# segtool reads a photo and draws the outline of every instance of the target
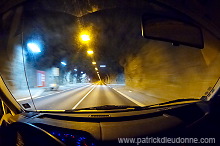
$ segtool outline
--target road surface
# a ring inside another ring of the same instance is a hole
[[[74,89],[50,95],[42,96],[44,97],[34,98],[33,100],[37,109],[40,110],[55,110],[53,109],[60,110],[64,110],[75,109],[93,107],[97,106],[110,105],[124,105],[137,106],[137,103],[127,97],[124,96],[120,94],[116,91],[111,88],[110,87],[103,84],[93,84],[82,87],[81,87]],[[21,104],[28,103],[31,105],[31,109],[34,109],[33,106],[31,99],[20,101],[18,102]]]

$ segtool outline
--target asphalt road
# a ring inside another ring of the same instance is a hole
[[[129,105],[134,106],[138,104],[136,104],[124,96],[120,94],[111,88],[103,84],[97,84],[93,85],[88,85],[84,87],[81,87],[63,92],[51,95],[49,95],[38,98],[33,99],[35,105],[38,110],[55,110],[53,109],[60,110],[66,110],[83,108],[99,106],[106,105]],[[20,101],[21,104],[28,103],[30,104],[32,108],[30,109],[34,109],[31,101],[30,99],[28,100]]]

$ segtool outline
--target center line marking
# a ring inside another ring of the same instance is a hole
[[[87,93],[76,105],[72,108],[72,110],[75,109],[76,109],[76,108],[88,95],[89,94],[93,91],[96,86],[95,86],[88,92]]]

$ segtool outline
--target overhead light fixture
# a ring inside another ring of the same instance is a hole
[[[62,65],[66,66],[67,64],[65,62],[61,62]]]
[[[100,65],[101,68],[105,68],[107,66],[105,65]]]
[[[89,55],[91,55],[95,53],[91,50],[88,50],[87,53]]]
[[[81,40],[85,42],[89,41],[90,40],[90,36],[87,34],[82,34],[81,36]]]
[[[27,45],[30,50],[35,53],[37,53],[41,52],[40,48],[37,44],[33,43],[28,43]]]

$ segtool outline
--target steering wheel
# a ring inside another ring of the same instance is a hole
[[[6,127],[4,131],[4,133],[3,144],[9,146],[16,146],[14,145],[23,146],[44,146],[42,145],[48,146],[52,145],[53,146],[66,146],[63,142],[58,139],[46,131],[34,125],[29,123],[15,122]]]

